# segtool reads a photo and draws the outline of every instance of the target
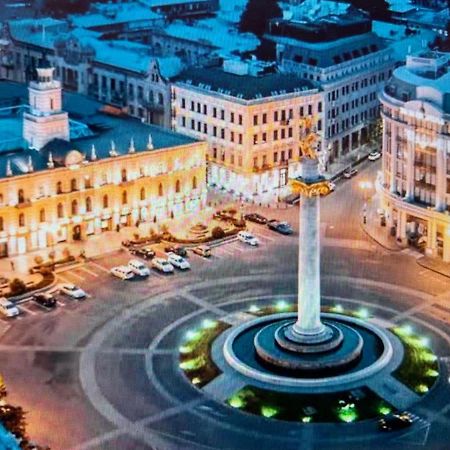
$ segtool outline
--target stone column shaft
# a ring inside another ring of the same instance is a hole
[[[324,327],[320,319],[320,306],[321,302],[320,279],[320,196],[314,196],[310,197],[302,196],[300,204],[299,248],[298,287],[298,319],[294,327],[294,331],[300,334],[312,335],[321,333]]]

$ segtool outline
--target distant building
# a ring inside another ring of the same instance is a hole
[[[180,57],[156,55],[152,52],[152,48],[147,45],[121,40],[103,40],[97,32],[79,28],[71,29],[66,22],[47,18],[43,19],[11,21],[4,31],[2,41],[4,41],[0,72],[1,76],[6,79],[19,82],[29,82],[35,75],[35,69],[41,61],[47,60],[56,68],[55,77],[61,81],[64,89],[90,96],[104,103],[123,110],[131,115],[150,123],[170,127],[170,88],[169,79],[179,73],[184,66]]]
[[[66,98],[70,110],[85,121],[71,118],[62,110],[60,83],[53,79],[53,68],[37,67],[37,80],[30,83],[29,92],[30,106],[17,100],[24,85],[8,82],[0,82],[0,100],[7,98],[15,99],[9,110],[4,108],[0,122],[0,256],[9,256],[52,246],[56,243],[87,239],[91,235],[139,223],[150,223],[198,211],[206,204],[206,185],[205,174],[206,144],[170,131],[144,124],[139,120],[118,116],[107,115],[98,111],[100,105],[76,94],[71,94]]]
[[[219,0],[139,0],[142,4],[147,6],[154,12],[162,15],[168,19],[189,18],[196,18],[214,13],[219,7]]]
[[[396,69],[385,88],[380,95],[384,128],[383,135],[383,180],[380,189],[382,204],[388,219],[388,226],[392,228],[398,240],[405,244],[409,243],[425,249],[428,254],[439,256],[445,261],[450,262],[450,74],[449,69],[450,55],[424,52],[416,56],[408,56],[405,65]]]
[[[208,183],[248,199],[256,195],[273,198],[288,192],[288,179],[299,175],[299,159],[301,155],[299,140],[303,133],[302,119],[312,116],[316,117],[316,127],[320,132],[323,121],[322,116],[323,110],[322,95],[312,83],[295,75],[264,73],[269,68],[257,68],[251,64],[239,61],[225,62],[224,68],[189,69],[181,73],[173,85],[173,107],[174,127],[178,132],[208,141]]]
[[[357,157],[360,151],[369,141],[371,128],[379,117],[379,104],[377,93],[385,84],[391,75],[394,64],[391,50],[387,48],[382,39],[371,32],[371,20],[361,12],[353,9],[348,5],[340,4],[335,14],[331,2],[315,3],[305,2],[300,6],[292,8],[290,19],[275,19],[271,22],[269,38],[277,43],[277,60],[285,73],[293,73],[316,84],[324,93],[322,152],[328,152],[328,160],[332,162],[351,154]]]

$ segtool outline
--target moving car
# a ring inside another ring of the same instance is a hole
[[[396,413],[389,414],[379,420],[378,423],[379,429],[383,431],[391,431],[403,429],[408,427],[412,425],[413,421],[413,417],[410,413],[406,412]]]
[[[15,316],[19,315],[20,312],[18,308],[10,301],[5,298],[0,298],[0,313],[9,318],[15,317]]]
[[[356,175],[358,172],[358,170],[354,168],[349,168],[343,173],[343,177],[347,179],[349,179]]]
[[[369,153],[368,159],[371,161],[375,161],[381,158],[381,153],[377,151],[376,151]]]
[[[184,270],[190,269],[190,265],[188,261],[187,261],[182,257],[174,253],[169,253],[168,256],[168,262],[179,269]]]
[[[255,223],[262,224],[266,224],[268,220],[263,216],[257,213],[250,213],[245,215],[244,214],[244,219]]]
[[[259,240],[250,233],[245,231],[240,231],[237,236],[240,241],[252,246],[258,246],[259,244]]]
[[[281,234],[288,235],[293,233],[292,227],[286,222],[282,222],[275,220],[271,220],[267,222],[267,224],[268,228]]]
[[[212,253],[211,254],[211,249],[209,246],[205,245],[201,245],[193,248],[193,252],[198,255],[205,257],[210,257]]]
[[[128,268],[136,275],[143,277],[149,276],[150,274],[150,270],[148,266],[144,263],[138,260],[130,260],[128,264]]]
[[[60,286],[60,290],[62,293],[71,297],[78,300],[86,298],[86,293],[80,288],[73,284],[72,284],[66,283],[68,284],[63,284]]]
[[[152,267],[164,273],[172,273],[174,272],[174,268],[172,264],[167,260],[162,258],[156,258],[152,260]]]
[[[48,293],[39,293],[33,295],[32,298],[33,301],[41,306],[45,307],[46,308],[54,308],[56,305],[56,300],[54,296]]]
[[[130,253],[134,255],[148,260],[154,258],[155,254],[154,250],[150,248],[139,248],[135,247],[130,250]]]
[[[182,257],[187,257],[187,252],[185,248],[180,246],[172,246],[174,245],[165,247],[165,252],[169,254],[170,253],[174,253]]]

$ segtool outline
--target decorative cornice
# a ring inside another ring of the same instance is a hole
[[[315,182],[310,183],[302,181],[297,179],[298,180],[292,180],[291,183],[294,191],[302,196],[309,197],[320,196],[324,196],[328,195],[331,191],[330,183],[326,180],[322,180]]]

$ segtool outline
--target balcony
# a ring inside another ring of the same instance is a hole
[[[142,99],[140,102],[142,106],[148,110],[156,112],[164,112],[164,105],[162,104],[157,103],[152,100],[146,99]]]
[[[261,166],[254,166],[252,170],[253,170],[254,173],[260,173],[271,170],[272,169],[272,165],[268,164],[264,164]]]
[[[31,199],[27,198],[29,199],[22,199],[17,203],[16,208],[20,209],[30,207],[32,204]]]

